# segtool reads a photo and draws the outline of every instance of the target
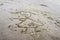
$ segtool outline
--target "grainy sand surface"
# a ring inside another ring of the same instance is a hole
[[[59,0],[48,0],[50,1],[46,0],[45,1],[43,0],[0,0],[0,40],[60,40],[60,15],[59,17],[60,13],[59,15],[60,11],[59,12],[60,9],[60,4]]]

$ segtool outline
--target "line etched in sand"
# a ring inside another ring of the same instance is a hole
[[[54,20],[55,17],[54,17],[50,15],[45,12],[44,14],[44,12],[42,13],[39,11],[36,12],[36,10],[25,10],[23,11],[11,12],[11,14],[16,15],[18,16],[16,17],[12,17],[11,16],[12,20],[16,20],[16,19],[20,21],[19,23],[15,23],[13,26],[13,24],[8,26],[9,29],[13,31],[18,31],[19,28],[20,33],[23,34],[28,34],[34,38],[34,40],[37,40],[35,39],[39,40],[40,35],[44,34],[42,33],[46,33],[51,29],[47,29],[51,26],[53,26],[55,27],[56,24],[56,26],[60,26],[59,23],[60,25],[59,21]],[[53,25],[53,24],[54,24],[54,25]]]

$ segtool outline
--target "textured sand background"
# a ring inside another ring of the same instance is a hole
[[[0,0],[0,40],[60,40],[60,0]]]

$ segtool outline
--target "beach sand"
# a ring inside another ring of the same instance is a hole
[[[59,12],[60,14],[59,9],[60,11],[59,7],[60,8],[58,4],[59,4],[59,0],[56,1],[56,0],[53,2],[53,0],[48,0],[50,1],[46,0],[47,1],[41,0],[0,0],[0,40],[60,40],[60,18],[59,14],[60,16]]]

